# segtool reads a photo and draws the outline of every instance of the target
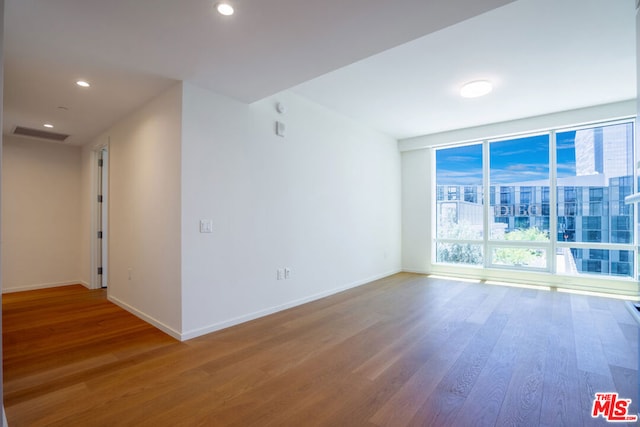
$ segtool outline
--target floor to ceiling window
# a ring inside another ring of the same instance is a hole
[[[549,149],[549,134],[544,134],[489,142],[489,186],[491,208],[488,214],[490,231],[489,251],[491,255],[487,263],[494,267],[513,267],[529,269],[547,270],[550,264],[547,259],[551,251],[549,243],[550,225],[548,208],[543,211],[543,203],[549,204],[548,193],[550,176]]]
[[[438,264],[449,264],[501,269],[550,272],[555,274],[600,276],[632,278],[635,270],[634,221],[633,205],[624,204],[624,198],[634,192],[635,174],[633,144],[633,120],[577,128],[551,130],[547,132],[435,149],[436,180],[435,193],[436,220],[434,261]]]
[[[476,265],[483,265],[484,261],[483,224],[483,201],[484,197],[483,180],[483,149],[482,144],[475,144],[436,151],[436,189],[437,193],[436,214],[436,262]]]
[[[556,134],[557,184],[557,245],[563,256],[557,267],[558,273],[573,274],[588,273],[604,275],[633,277],[634,267],[634,220],[633,205],[624,204],[624,198],[634,192],[633,186],[634,182],[633,123],[628,122],[563,131]]]

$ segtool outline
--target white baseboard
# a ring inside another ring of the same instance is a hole
[[[402,269],[401,271],[405,273],[423,274],[426,275],[430,274],[427,270],[413,269]]]
[[[136,316],[159,329],[174,338],[183,341],[182,334],[154,318],[122,301],[112,296],[108,295],[108,300],[125,310]]]
[[[342,286],[261,310],[233,318],[207,326],[182,333],[161,322],[149,315],[108,294],[108,300],[178,340],[184,341],[262,317],[310,302],[332,295],[402,272],[401,268],[350,283]],[[81,284],[89,289],[91,289],[88,283],[78,280],[70,282],[61,282],[41,284],[8,288],[1,291],[7,293]]]
[[[82,284],[80,285],[87,286],[84,282],[77,280],[73,281],[65,282],[59,282],[38,284],[17,286],[3,286],[2,293],[11,293],[42,289],[57,287],[75,285]]]
[[[181,340],[184,341],[246,322],[313,301],[353,288],[364,285],[369,283],[401,272],[402,270],[398,269],[392,271],[364,279],[326,291],[288,302],[283,304],[268,308],[220,322],[204,327],[185,332],[181,334]]]

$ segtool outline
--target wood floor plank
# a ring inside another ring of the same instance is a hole
[[[607,375],[599,374],[588,371],[580,371],[578,379],[581,391],[579,395],[581,400],[582,410],[582,425],[587,426],[601,426],[610,425],[602,418],[591,418],[591,412],[595,393],[602,392],[617,391],[612,377]]]
[[[626,323],[619,323],[619,326],[624,336],[631,346],[637,347],[640,340],[640,334],[637,323],[633,325]]]
[[[637,326],[616,300],[472,283],[402,273],[313,302],[182,343],[175,340],[107,301],[105,291],[90,291],[80,285],[3,295],[5,406],[10,426],[300,426],[442,426],[545,425],[549,426],[602,425],[604,421],[589,417],[595,391],[616,391],[628,398],[637,399]]]
[[[549,347],[545,363],[543,397],[540,420],[540,426],[557,427],[565,426],[570,427],[583,424],[582,419],[587,414],[583,414],[579,397],[580,388],[579,384],[575,379],[579,377],[579,371],[577,365],[576,349],[573,324],[571,313],[567,308],[570,303],[570,295],[556,292],[552,294],[553,298],[551,308],[551,320],[548,333]]]
[[[501,304],[496,307],[496,313],[509,315],[509,321],[505,326],[476,382],[452,423],[457,426],[495,426],[514,373],[517,368],[516,361],[518,352],[526,339],[528,328],[531,318],[527,311],[521,309],[520,304],[524,294],[522,289],[510,288],[506,294]],[[531,299],[524,302],[531,305]]]
[[[55,393],[50,393],[46,395],[41,395],[30,400],[11,405],[12,411],[15,416],[7,414],[10,426],[61,426],[66,424],[61,419],[67,414],[72,414],[73,422],[65,425],[74,426],[89,425],[88,420],[84,421],[79,418],[76,413],[76,409],[68,402],[76,402],[91,396],[83,383],[77,383],[69,387],[57,389]]]
[[[474,313],[466,320],[473,323],[484,324],[488,318],[496,312],[496,308],[504,304],[505,295],[507,295],[509,288],[500,286],[478,285],[476,286],[487,286],[487,297]]]
[[[497,420],[499,425],[538,425],[540,418],[544,380],[545,365],[549,343],[548,337],[551,313],[551,308],[549,302],[549,294],[537,292],[535,300],[529,290],[525,291],[519,301],[519,308],[517,315],[522,323],[516,327],[525,331],[520,340],[516,353],[515,368]]]
[[[629,414],[638,414],[639,409],[638,402],[639,383],[638,380],[638,371],[633,369],[629,369],[617,366],[610,366],[612,375],[616,390],[617,390],[621,397],[633,398],[629,410]]]
[[[602,342],[597,332],[597,328],[593,319],[593,312],[589,305],[589,297],[581,295],[571,295],[571,308],[572,312],[578,369],[584,371],[605,375],[609,375],[608,361],[603,346]]]
[[[422,366],[382,408],[369,420],[376,425],[381,426],[394,425],[401,426],[408,425],[445,374],[449,370],[477,329],[477,325],[466,323],[459,323],[449,330],[450,335],[436,346],[441,350],[433,353]]]
[[[504,313],[493,313],[486,321],[471,340],[422,407],[413,417],[411,425],[419,426],[424,424],[433,425],[453,425],[453,421],[476,382],[507,322],[508,318]]]
[[[616,344],[627,340],[627,339],[615,318],[608,309],[602,310],[597,309],[592,311],[592,318],[596,328],[593,332],[598,334],[603,346],[603,351],[609,364],[614,366],[625,367],[631,369],[637,369],[638,365],[638,360],[630,353]],[[624,309],[621,305],[619,310],[623,311]]]

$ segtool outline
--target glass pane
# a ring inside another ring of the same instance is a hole
[[[436,246],[437,251],[436,260],[437,262],[458,264],[479,265],[483,265],[483,249],[482,245],[465,243],[442,243],[438,242]]]
[[[624,198],[633,192],[633,127],[632,122],[573,131],[557,133],[557,183],[558,241],[573,242],[587,242],[633,244],[633,205],[624,205]]]
[[[633,251],[619,250],[615,250],[567,248],[559,248],[556,255],[557,272],[561,274],[577,275],[582,274],[589,274],[615,276],[631,277],[634,269],[634,262]]]
[[[437,237],[467,240],[481,240],[483,235],[483,196],[482,173],[482,144],[436,150],[436,195]]]
[[[549,135],[539,135],[490,143],[490,199],[492,216],[490,220],[490,238],[496,240],[524,240],[549,241]]]
[[[492,249],[492,264],[497,265],[511,266],[543,269],[547,267],[547,258],[545,249],[535,248],[513,247],[502,247]]]

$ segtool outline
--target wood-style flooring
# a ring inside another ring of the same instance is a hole
[[[621,397],[633,399],[632,411],[637,412],[638,386],[638,328],[621,301],[573,294],[460,282],[403,273],[317,301],[183,343],[178,342],[107,301],[105,291],[73,286],[3,295],[4,395],[9,426],[495,426],[561,426],[608,425],[602,418],[592,419],[590,413],[595,392],[618,392]]]

